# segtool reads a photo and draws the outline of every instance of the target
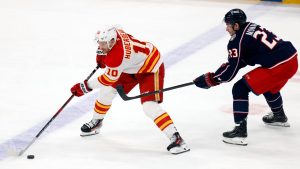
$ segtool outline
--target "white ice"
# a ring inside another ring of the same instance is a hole
[[[231,111],[232,107],[231,87],[242,75],[254,67],[241,70],[233,81],[208,90],[201,89],[191,86],[171,91],[165,93],[163,106],[171,116],[177,128],[191,149],[190,152],[174,156],[168,153],[166,149],[169,141],[143,113],[139,100],[125,102],[119,96],[114,100],[113,105],[105,119],[101,134],[91,137],[83,138],[79,136],[81,125],[91,119],[94,100],[98,91],[94,91],[90,96],[73,99],[66,109],[69,113],[63,111],[37,141],[20,157],[10,156],[9,151],[19,148],[14,144],[15,139],[31,140],[44,125],[58,110],[70,96],[69,87],[85,79],[95,66],[95,53],[96,47],[93,42],[94,34],[97,30],[112,24],[120,24],[128,32],[140,39],[149,41],[155,44],[167,61],[165,87],[171,86],[192,81],[197,76],[208,71],[215,71],[227,58],[226,46],[229,39],[222,21],[224,14],[229,10],[236,7],[244,9],[251,20],[269,29],[285,40],[289,40],[300,50],[300,7],[256,2],[240,2],[232,1],[225,3],[220,1],[174,0],[169,1],[155,0],[140,1],[134,0],[53,0],[49,1],[43,0],[0,0],[0,7],[0,100],[0,153],[3,157],[0,161],[0,169],[39,169],[43,168],[56,169],[91,169],[95,168],[110,169],[198,168],[213,169],[232,169],[236,168],[251,169],[300,168],[300,116],[299,112],[300,76],[299,72],[288,83],[282,91],[285,110],[291,124],[290,128],[269,127],[264,125],[260,118],[270,111],[263,97],[250,94],[250,113],[248,119],[248,146],[236,146],[225,144],[221,141],[222,132],[232,129],[234,125]],[[206,44],[212,33],[218,36],[210,43]],[[26,159],[27,154],[35,154],[35,160]],[[196,50],[191,54],[186,54],[186,50]],[[139,94],[136,89],[128,95]],[[67,121],[65,126],[57,123]],[[195,38],[204,37],[203,41]],[[101,74],[101,69],[94,77]],[[68,121],[69,117],[74,119]]]

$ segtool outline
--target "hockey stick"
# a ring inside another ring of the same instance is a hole
[[[119,85],[116,87],[117,91],[122,99],[126,101],[139,98],[146,96],[147,96],[163,92],[179,88],[187,86],[194,84],[194,82],[190,82],[186,83],[170,87],[154,91],[146,93],[144,93],[140,95],[129,97],[131,96],[126,95],[126,94],[122,86],[123,85]]]
[[[62,111],[71,100],[73,99],[74,95],[72,94],[69,98],[63,105],[53,116],[46,124],[33,139],[25,148],[18,153],[18,156],[21,156],[35,141],[44,131],[50,124]],[[96,72],[99,67],[98,65],[90,74],[86,79],[87,80],[89,80],[95,72]]]

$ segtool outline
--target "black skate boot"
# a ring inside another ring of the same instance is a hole
[[[265,115],[262,119],[265,124],[275,126],[290,127],[290,124],[286,121],[288,121],[288,119],[285,114],[283,110],[279,111],[281,112],[274,113],[272,112],[267,115]]]
[[[85,123],[81,128],[82,134],[81,132],[80,136],[88,136],[98,134],[100,129],[101,128],[103,119],[92,119],[89,123]]]
[[[178,154],[183,153],[191,150],[187,147],[187,146],[183,139],[181,137],[177,131],[176,133],[174,133],[170,140],[171,140],[171,143],[167,148],[168,151],[173,154]]]
[[[237,123],[235,127],[232,131],[224,132],[223,135],[223,142],[231,144],[241,145],[246,146],[248,144],[246,140],[247,136],[247,122],[245,119],[242,123],[238,124]]]

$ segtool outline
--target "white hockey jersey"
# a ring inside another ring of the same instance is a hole
[[[114,84],[119,78],[122,73],[134,74],[156,72],[162,63],[162,58],[159,52],[156,47],[152,44],[148,42],[139,41],[129,34],[120,29],[117,29],[117,39],[116,44],[112,48],[106,55],[104,59],[104,64],[105,62],[106,68],[105,73],[98,77],[96,81],[92,80],[88,82],[89,87],[93,89],[101,86],[102,85],[106,86],[110,86]]]

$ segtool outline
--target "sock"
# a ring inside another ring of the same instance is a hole
[[[283,110],[283,102],[280,92],[273,94],[269,92],[263,94],[267,102],[267,103],[274,114],[275,113],[281,113],[285,112]]]
[[[249,94],[250,90],[247,86],[242,79],[240,80],[234,84],[232,91],[233,99],[233,106],[234,120],[237,125],[247,118],[249,110]]]

